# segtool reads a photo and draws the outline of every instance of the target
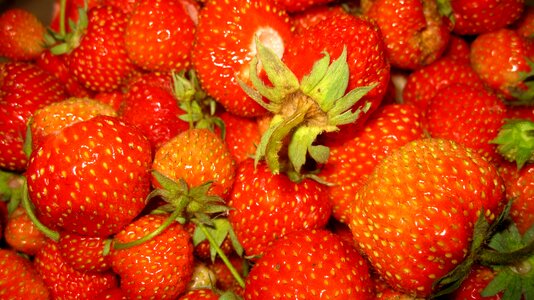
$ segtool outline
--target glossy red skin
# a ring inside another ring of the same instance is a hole
[[[42,223],[49,227],[83,235],[105,237],[117,232],[141,212],[145,205],[145,199],[150,191],[150,171],[152,156],[150,143],[137,129],[122,122],[117,118],[105,116],[98,116],[86,121],[77,123],[66,128],[57,134],[46,139],[32,154],[26,175],[29,191],[29,196],[35,207],[37,216]]]
[[[178,118],[187,113],[179,107],[178,101],[174,96],[167,91],[159,87],[140,82],[130,87],[129,91],[123,96],[123,101],[119,110],[119,115],[122,120],[140,129],[150,142],[154,153],[160,147],[166,142],[175,136],[189,128],[189,123]]]
[[[352,245],[345,242],[330,231],[305,229],[289,233],[274,242],[252,268],[247,278],[244,294],[244,300],[260,299],[374,299],[373,282],[370,276],[368,264]]]
[[[280,6],[283,9],[291,13],[306,11],[307,10],[312,9],[317,6],[329,4],[328,3],[334,2],[334,0],[275,0],[276,4]]]
[[[388,285],[401,292],[427,298],[431,293],[434,281],[454,269],[467,255],[472,238],[474,225],[482,208],[490,224],[499,215],[504,204],[504,184],[495,167],[482,157],[471,150],[449,140],[426,138],[410,142],[387,156],[378,164],[365,185],[357,192],[353,205],[349,225],[360,250],[366,255],[377,273]]]
[[[365,13],[368,16],[377,22],[382,32],[387,49],[387,54],[392,66],[403,69],[411,70],[415,70],[436,60],[445,50],[449,40],[450,34],[448,20],[439,14],[437,5],[431,0],[374,0]]]
[[[3,278],[0,282],[0,297],[7,299],[50,300],[50,293],[40,276],[36,271],[32,262],[29,260],[21,256],[14,250],[1,248],[0,251],[0,278]]]
[[[455,35],[451,35],[446,49],[444,53],[443,52],[443,57],[448,57],[450,58],[466,64],[470,64],[470,46],[466,40],[460,36]]]
[[[125,46],[124,39],[124,34],[128,20],[127,15],[118,8],[111,6],[98,6],[88,11],[88,16],[89,24],[77,47],[69,53],[66,59],[67,65],[75,79],[88,89],[96,92],[111,91],[118,89],[128,78],[135,71],[135,66],[128,57]]]
[[[5,57],[13,60],[26,61],[34,59],[44,50],[43,38],[46,32],[45,25],[31,12],[25,9],[17,8],[11,8],[0,12],[0,42],[0,57]]]
[[[472,269],[467,278],[464,280],[460,286],[450,297],[451,300],[499,300],[504,298],[502,292],[497,294],[493,296],[484,297],[480,294],[492,280],[495,276],[495,272],[490,269],[490,268],[478,265],[474,265]]]
[[[450,1],[455,21],[453,31],[460,35],[475,35],[496,30],[507,26],[511,24],[519,18],[524,10],[525,5],[525,0],[509,0],[505,1],[499,0],[454,0]]]
[[[402,93],[403,102],[412,104],[418,107],[424,111],[427,107],[428,103],[438,92],[441,89],[452,83],[459,83],[466,84],[477,87],[483,87],[483,82],[471,66],[457,61],[450,58],[442,58],[426,66],[411,73],[408,77]]]
[[[363,125],[369,116],[380,104],[386,92],[390,77],[390,66],[386,57],[385,48],[379,28],[371,19],[364,17],[359,17],[346,14],[335,14],[334,18],[324,20],[297,36],[289,44],[283,60],[299,79],[310,73],[315,62],[323,56],[323,51],[327,51],[331,57],[331,61],[339,57],[346,45],[350,77],[347,91],[374,83],[378,85],[354,105],[353,109],[361,108],[367,102],[372,104],[367,113],[362,113],[356,122],[341,126],[339,132],[325,135],[324,139],[325,143],[341,142],[352,137],[357,130]]]
[[[104,272],[110,270],[111,266],[111,256],[103,254],[106,243],[105,238],[97,237],[83,236],[75,234],[62,233],[58,242],[58,247],[63,260],[75,269],[82,272]]]
[[[352,197],[365,182],[368,176],[373,170],[376,164],[395,149],[413,140],[424,137],[421,111],[411,104],[389,104],[379,108],[354,138],[338,146],[331,147],[329,159],[321,170],[319,176],[328,182],[336,184],[329,187],[330,200],[333,206],[333,216],[342,222],[346,222]]]
[[[470,61],[473,68],[485,83],[508,100],[514,99],[509,90],[511,88],[516,88],[525,89],[526,87],[519,81],[521,72],[530,72],[530,67],[527,62],[527,58],[533,61],[534,57],[534,44],[524,39],[514,30],[505,28],[495,31],[478,35],[471,45]]]
[[[305,228],[311,229],[324,227],[331,214],[331,205],[328,199],[328,192],[325,186],[311,179],[305,179],[299,183],[294,183],[284,174],[273,175],[264,161],[260,161],[255,169],[253,159],[248,159],[238,165],[236,177],[228,203],[231,208],[228,218],[235,232],[247,255],[253,256],[263,254],[267,246],[277,239],[290,232]]]
[[[28,255],[35,255],[39,249],[43,246],[46,240],[46,237],[43,232],[38,229],[22,207],[18,207],[9,217],[4,232],[4,237],[7,244],[15,250]]]
[[[26,126],[34,111],[48,104],[62,100],[67,96],[61,84],[51,75],[33,64],[21,62],[9,62],[0,64],[0,168],[13,171],[21,171],[25,170],[28,160],[22,149],[26,133]]]
[[[331,5],[318,5],[300,12],[295,13],[291,14],[291,22],[294,29],[294,34],[299,36],[299,34],[323,20],[332,18],[335,14],[347,14],[347,12],[342,6],[338,5],[333,6]]]
[[[178,300],[203,300],[201,299],[210,300],[217,300],[219,299],[219,295],[212,290],[210,289],[197,289],[195,290],[191,290],[187,292],[178,298]]]
[[[284,49],[291,38],[289,18],[286,12],[267,0],[233,0],[229,1],[208,1],[200,12],[195,43],[192,54],[192,66],[196,71],[203,89],[230,112],[240,116],[251,117],[266,114],[266,110],[245,94],[237,82],[238,77],[250,86],[249,73],[250,67],[249,62],[256,54],[254,38],[256,34],[260,32],[260,39],[269,46],[270,38],[275,36],[276,43],[282,42],[277,47]],[[276,37],[280,36],[280,42]]]
[[[506,117],[506,108],[502,100],[492,93],[481,87],[476,87],[455,83],[442,88],[438,94],[430,100],[429,104],[425,113],[425,127],[429,135],[436,138],[441,138],[450,139],[476,150],[481,155],[491,161],[497,162],[502,158],[496,151],[497,145],[489,143],[496,137],[502,126]]]
[[[64,261],[59,251],[58,244],[49,239],[46,243],[35,256],[35,268],[48,288],[53,299],[93,299],[104,291],[111,288],[119,286],[116,274],[109,272],[97,273],[99,272],[85,272],[77,271]]]

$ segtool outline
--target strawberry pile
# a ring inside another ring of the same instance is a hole
[[[15,7],[0,13],[0,299],[513,299],[534,299],[534,7],[524,0],[363,0],[359,1],[303,0],[57,0],[51,24],[44,24],[29,12]]]

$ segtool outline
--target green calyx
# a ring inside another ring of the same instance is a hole
[[[250,79],[253,87],[248,86],[242,81],[238,81],[243,90],[258,103],[273,114],[269,128],[262,137],[255,156],[255,163],[264,158],[272,173],[277,174],[281,171],[300,174],[303,166],[309,156],[317,163],[325,163],[329,155],[329,149],[322,145],[314,144],[320,134],[339,130],[338,126],[351,123],[357,120],[360,114],[366,112],[370,107],[370,102],[353,111],[354,105],[376,85],[356,88],[345,94],[349,79],[349,68],[347,62],[347,52],[345,48],[339,57],[330,64],[330,55],[327,53],[315,63],[311,72],[299,81],[295,74],[289,69],[273,51],[263,45],[256,38],[257,54],[250,63]],[[271,84],[267,86],[258,75],[258,66],[260,62]]]
[[[59,55],[69,53],[79,45],[82,37],[85,33],[89,22],[87,14],[87,9],[88,5],[86,0],[84,7],[78,7],[78,18],[77,23],[70,19],[68,21],[69,29],[67,32],[65,22],[66,0],[61,0],[60,5],[60,28],[58,33],[50,29],[48,31],[45,35],[44,38],[45,45],[49,48],[52,54]]]
[[[519,170],[528,162],[534,162],[534,122],[528,120],[512,119],[508,119],[501,128],[496,138],[490,142],[497,145],[497,151],[506,159],[513,162],[515,161]]]

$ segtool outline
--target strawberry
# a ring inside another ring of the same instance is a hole
[[[175,181],[182,179],[186,182],[189,187],[194,187],[199,186],[209,181],[213,182],[209,191],[210,195],[215,195],[225,198],[229,193],[235,178],[235,163],[223,140],[207,129],[189,129],[179,134],[171,139],[159,148],[155,154],[152,169]]]
[[[364,10],[364,14],[375,20],[381,29],[387,49],[387,56],[393,66],[401,69],[414,70],[429,64],[439,58],[445,50],[449,40],[450,36],[448,20],[440,14],[437,2],[432,0],[411,0],[402,2],[389,0],[367,0],[362,3]]]
[[[406,81],[402,94],[403,101],[414,105],[425,111],[429,102],[438,92],[442,88],[453,83],[461,83],[473,86],[483,87],[483,83],[475,71],[470,66],[450,58],[442,58],[409,74]]]
[[[104,104],[106,104],[110,106],[117,112],[119,111],[121,104],[123,100],[123,93],[120,91],[113,91],[109,92],[102,92],[98,93],[91,98],[93,99]]]
[[[470,56],[471,60],[471,64],[473,68],[486,84],[508,100],[513,101],[517,98],[522,101],[521,92],[527,89],[526,83],[523,82],[522,73],[526,74],[534,71],[531,65],[534,58],[534,44],[526,41],[514,30],[504,28],[496,31],[481,34],[476,37],[472,43]],[[527,93],[525,101],[532,101]]]
[[[465,39],[460,36],[455,35],[451,34],[448,45],[443,54],[442,57],[449,57],[456,60],[466,64],[470,64],[470,45]]]
[[[5,249],[0,249],[0,298],[5,299],[20,299],[43,300],[50,299],[50,295],[47,287],[35,269],[33,263],[29,260],[21,256],[13,250]]]
[[[118,281],[116,275],[111,272],[100,273],[96,272],[83,272],[76,270],[63,260],[57,243],[50,239],[45,244],[35,256],[34,262],[37,271],[40,275],[48,288],[53,299],[91,299],[108,289],[118,285]]]
[[[68,232],[92,236],[104,237],[117,232],[139,214],[145,206],[145,200],[150,190],[150,175],[149,170],[152,160],[150,143],[136,128],[127,125],[115,117],[105,116],[98,116],[66,127],[55,135],[49,136],[32,154],[26,174],[28,184],[29,196],[35,207],[37,216],[44,225],[54,229],[58,228]]]
[[[471,271],[466,279],[462,283],[458,290],[451,295],[451,299],[456,300],[478,300],[476,299],[485,300],[498,300],[502,299],[502,293],[497,294],[492,296],[482,296],[481,293],[486,287],[495,277],[495,272],[490,268],[478,265],[471,270]]]
[[[352,245],[346,243],[328,230],[302,230],[290,233],[276,241],[265,252],[252,268],[247,278],[244,295],[244,299],[374,299],[373,284],[370,276],[368,264]]]
[[[119,287],[114,287],[104,291],[97,296],[96,299],[109,300],[128,300],[128,299],[124,291]]]
[[[218,300],[219,298],[219,294],[218,294],[212,290],[208,289],[194,289],[196,290],[191,290],[185,293],[177,299],[180,300],[203,300],[201,299],[210,300]]]
[[[290,13],[300,12],[309,10],[321,5],[325,5],[336,1],[332,0],[275,0],[276,5]]]
[[[254,119],[242,117],[236,115],[228,112],[219,113],[219,116],[224,123],[225,127],[225,135],[224,139],[229,151],[232,155],[235,161],[238,163],[253,156],[256,151],[256,146],[259,144],[261,137],[259,126],[256,120]]]
[[[23,207],[18,207],[15,211],[11,213],[7,221],[4,233],[6,242],[10,247],[22,253],[30,255],[35,255],[40,248],[45,244],[46,237],[35,225],[28,216]]]
[[[246,95],[239,86],[237,78],[249,84],[249,65],[251,60],[256,54],[255,38],[258,37],[260,41],[275,50],[279,58],[285,53],[286,44],[291,38],[289,18],[285,11],[267,0],[252,1],[248,0],[241,0],[221,1],[211,0],[206,2],[200,12],[192,55],[192,65],[197,73],[203,89],[230,112],[237,115],[249,117],[266,114],[266,110]]]
[[[57,134],[64,128],[79,122],[88,120],[98,115],[115,116],[117,115],[114,109],[107,105],[88,98],[69,98],[64,100],[52,103],[41,108],[35,111],[28,125],[31,133],[32,149],[36,149],[48,135],[53,135]]]
[[[180,223],[173,222],[163,232],[146,242],[124,249],[118,249],[114,247],[111,251],[112,268],[120,276],[121,288],[130,299],[138,298],[149,299],[161,299],[165,298],[174,299],[184,291],[193,273],[193,247],[190,236]],[[138,240],[159,227],[167,218],[165,214],[143,215],[114,236],[114,243],[123,244]]]
[[[290,15],[292,27],[294,28],[294,34],[298,36],[303,32],[323,20],[333,18],[333,15],[338,14],[345,14],[348,12],[340,5],[317,5],[319,6],[314,6],[305,10],[294,13]]]
[[[305,228],[311,229],[324,227],[330,217],[331,205],[328,199],[327,187],[311,179],[305,179],[298,183],[292,182],[286,174],[273,174],[264,161],[259,161],[256,166],[253,159],[248,159],[238,165],[236,178],[228,204],[231,208],[228,218],[247,256],[261,256],[269,245],[284,235],[297,230]]]
[[[32,13],[24,9],[16,8],[12,8],[4,11],[0,15],[0,42],[0,57],[2,56],[14,60],[32,60],[39,56],[44,49],[44,36],[46,29],[40,20]]]
[[[522,16],[520,18],[513,26],[513,27],[517,32],[518,34],[524,38],[532,38],[534,34],[534,7],[530,5],[529,5],[527,6],[526,6]]]
[[[411,104],[389,104],[379,108],[366,123],[363,129],[356,134],[354,138],[338,146],[331,147],[330,157],[322,169],[319,175],[322,179],[333,184],[329,189],[329,196],[333,206],[333,216],[344,223],[347,219],[350,200],[357,191],[364,185],[367,178],[377,164],[388,154],[410,141],[424,137],[421,112]]]
[[[524,0],[511,0],[507,1],[493,0],[451,0],[450,4],[452,11],[452,17],[454,21],[453,31],[457,34],[462,35],[474,35],[494,31],[505,27],[513,23],[521,16],[524,9]]]
[[[504,122],[506,115],[506,107],[498,97],[494,94],[481,87],[474,87],[458,83],[454,83],[442,88],[437,95],[430,100],[425,115],[425,127],[429,135],[436,138],[441,138],[453,140],[460,144],[473,149],[484,157],[492,161],[498,161],[500,157],[496,150],[496,146],[490,143],[497,135]]]
[[[52,18],[50,25],[50,29],[57,32],[61,31],[61,27],[63,26],[67,27],[67,23],[71,22],[75,23],[79,21],[80,17],[80,8],[87,9],[87,10],[97,6],[101,4],[102,0],[66,0],[63,8],[65,15],[64,20],[61,20],[62,16],[61,17],[62,3],[63,0],[55,0],[53,5]],[[66,30],[70,30],[72,28],[63,28]]]
[[[59,82],[52,76],[33,64],[20,62],[9,62],[7,63],[0,63],[0,137],[0,168],[15,171],[21,171],[25,170],[27,163],[27,157],[23,150],[24,139],[26,135],[26,129],[27,123],[34,111],[51,103],[63,100],[66,96],[65,92]]]
[[[68,264],[74,269],[83,272],[103,272],[108,271],[111,267],[111,259],[108,255],[104,255],[106,244],[106,240],[100,237],[83,236],[69,233],[62,233],[58,242],[57,246],[64,262]]]
[[[235,279],[226,265],[220,258],[218,258],[211,262],[207,265],[210,270],[214,272],[216,279],[216,287],[223,291],[230,291],[241,296],[244,290]],[[240,274],[246,275],[245,272],[248,271],[248,267],[247,260],[237,255],[229,255],[228,258],[230,262],[234,267]]]
[[[375,270],[391,287],[407,294],[426,298],[432,294],[434,282],[451,271],[465,259],[471,247],[471,241],[474,234],[479,235],[484,233],[474,232],[475,223],[480,223],[477,219],[492,223],[502,211],[504,195],[504,184],[495,167],[475,152],[452,141],[432,138],[425,138],[410,142],[394,151],[380,162],[369,177],[365,186],[360,189],[354,198],[349,222],[349,226],[360,249],[369,260]]]
[[[140,0],[133,10],[129,18],[124,37],[126,47],[128,55],[133,62],[138,66],[146,70],[155,71],[162,71],[181,70],[189,67],[190,61],[190,55],[194,39],[195,29],[196,25],[193,20],[183,1],[179,0]]]
[[[338,59],[345,48],[346,49],[349,79],[346,93],[357,88],[375,85],[359,102],[352,107],[352,111],[362,110],[357,121],[349,123],[339,127],[339,132],[333,132],[325,133],[324,143],[342,142],[351,138],[356,131],[360,128],[371,113],[379,106],[386,92],[390,77],[390,66],[386,57],[386,50],[381,33],[376,23],[369,18],[352,16],[346,13],[335,13],[333,17],[320,22],[294,38],[288,46],[283,59],[289,69],[295,74],[298,79],[302,79],[312,71],[315,62],[322,58],[325,51],[330,55],[331,61]]]

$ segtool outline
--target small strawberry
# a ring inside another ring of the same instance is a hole
[[[27,157],[23,150],[24,140],[26,135],[27,123],[35,110],[54,102],[60,101],[66,98],[66,94],[60,83],[51,75],[33,64],[21,62],[0,63],[0,168],[13,171],[22,171],[26,169],[27,161]]]
[[[244,295],[244,299],[250,300],[255,299],[374,299],[373,283],[370,276],[368,264],[352,245],[346,243],[332,233],[326,230],[300,230],[288,234],[274,242],[252,268],[247,278]]]
[[[4,249],[0,249],[0,299],[17,299],[40,300],[46,300],[51,298],[47,287],[40,276],[36,271],[33,263],[29,260],[21,256],[13,250]]]
[[[108,271],[111,267],[111,259],[108,255],[104,255],[107,241],[104,238],[98,237],[83,236],[70,233],[62,233],[58,242],[57,246],[62,257],[62,259],[74,269],[83,272],[103,272]]]
[[[481,295],[482,292],[490,282],[494,279],[495,275],[495,271],[490,268],[483,266],[478,265],[473,267],[467,278],[463,281],[458,290],[453,293],[450,297],[450,299],[457,300],[502,300],[502,292],[492,296],[485,296]]]
[[[448,57],[466,64],[470,64],[470,45],[463,37],[452,34],[450,37],[449,42],[446,49],[442,56],[444,57]]]
[[[249,117],[263,115],[267,112],[243,91],[238,83],[238,78],[249,84],[250,61],[256,54],[255,37],[276,51],[279,58],[285,53],[286,44],[291,38],[289,18],[286,12],[267,0],[252,1],[248,0],[240,0],[222,1],[210,0],[205,3],[199,14],[199,22],[197,26],[196,36],[192,54],[192,65],[197,73],[203,89],[230,112],[237,115]]]
[[[10,214],[5,229],[4,234],[6,243],[12,248],[22,253],[34,256],[40,248],[45,244],[46,237],[35,225],[22,207],[18,207],[15,211]]]
[[[183,1],[177,0],[140,0],[134,8],[129,18],[124,37],[126,47],[128,55],[133,62],[138,66],[146,70],[155,71],[165,71],[180,70],[188,68],[190,63],[190,57],[194,39],[196,26],[188,10]]]
[[[435,291],[434,282],[448,273],[465,260],[472,247],[479,247],[480,238],[472,245],[473,236],[486,235],[486,227],[475,225],[484,222],[493,222],[502,211],[504,195],[504,184],[495,167],[475,152],[449,140],[426,138],[410,142],[394,151],[383,159],[375,168],[364,187],[358,191],[353,201],[349,225],[360,250],[364,253],[377,273],[393,288],[405,293],[422,297],[428,297]]]
[[[393,66],[401,69],[414,70],[429,64],[439,58],[445,50],[449,41],[450,36],[448,20],[440,14],[437,1],[431,0],[411,0],[407,1],[383,0],[367,0],[362,3],[364,9],[364,14],[375,20],[378,24],[384,37],[384,41],[387,47],[387,56]]]
[[[60,228],[66,231],[83,235],[104,237],[117,232],[139,214],[145,206],[145,200],[150,190],[150,175],[149,170],[152,160],[151,144],[137,129],[122,122],[118,118],[107,116],[98,116],[66,127],[55,135],[49,136],[32,154],[26,174],[28,184],[29,196],[35,207],[37,216],[43,224],[54,229]]]
[[[35,256],[35,266],[37,271],[40,275],[48,288],[53,299],[90,299],[95,297],[110,288],[118,286],[118,281],[116,275],[111,272],[100,273],[98,272],[83,272],[76,270],[63,260],[57,243],[49,239]]]
[[[173,299],[185,291],[187,285],[193,273],[193,247],[190,236],[180,223],[174,221],[162,232],[148,241],[128,248],[122,249],[113,248],[111,252],[112,268],[120,276],[121,288],[129,298],[158,299],[166,298]],[[124,244],[137,241],[156,229],[169,217],[164,214],[148,215],[140,217],[114,236],[114,243]]]
[[[24,9],[18,8],[12,8],[4,11],[0,15],[0,46],[0,57],[5,57],[14,60],[31,60],[37,58],[44,49],[44,37],[46,29],[40,20],[32,13]]]

